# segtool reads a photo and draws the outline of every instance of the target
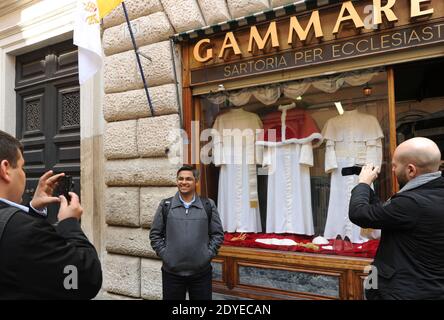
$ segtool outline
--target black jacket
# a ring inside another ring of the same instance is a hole
[[[370,228],[381,229],[381,240],[373,264],[378,270],[378,290],[370,290],[366,292],[368,297],[377,297],[385,299],[444,299],[444,178],[440,177],[416,188],[395,194],[391,199],[384,203],[379,202],[371,188],[365,184],[360,184],[353,189],[350,205],[349,217],[352,222],[364,228]]]
[[[167,225],[165,229],[162,208],[163,201],[162,201],[155,215],[150,234],[151,245],[163,262],[163,269],[167,272],[183,276],[188,276],[197,274],[209,268],[211,259],[217,255],[218,250],[224,239],[224,235],[220,218],[213,200],[209,199],[212,209],[212,215],[210,229],[208,231],[208,218],[201,200],[197,195],[195,201],[187,212],[179,197],[177,192],[171,202],[171,207],[167,217]]]
[[[96,296],[101,287],[102,281],[101,265],[96,250],[83,233],[77,220],[73,218],[66,219],[60,222],[54,227],[31,210],[29,214],[17,209],[16,213],[12,216],[5,228],[2,239],[0,239],[0,299],[90,299]],[[65,286],[71,287],[75,284],[74,280],[75,272],[72,266],[76,267],[78,276],[77,289],[66,290]],[[8,205],[0,201],[0,216]]]

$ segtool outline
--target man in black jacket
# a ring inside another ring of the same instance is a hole
[[[163,262],[162,270],[163,300],[185,300],[187,290],[190,300],[212,300],[212,276],[211,259],[217,255],[218,250],[224,239],[224,235],[219,215],[214,202],[210,199],[200,198],[195,191],[198,174],[196,170],[189,166],[184,166],[177,171],[177,185],[179,190],[173,198],[162,200],[155,215],[150,233],[151,245]]]
[[[79,220],[83,211],[76,193],[70,193],[71,199],[69,205],[65,197],[52,197],[53,190],[57,185],[57,181],[63,174],[54,175],[51,170],[41,177],[29,208],[24,206],[20,205],[26,182],[26,176],[24,170],[23,148],[18,140],[0,130],[0,299],[92,299],[100,289],[102,281],[101,265],[95,249],[81,230]],[[58,224],[54,227],[45,220],[47,204],[59,202]]]
[[[367,299],[444,299],[444,180],[439,169],[441,154],[437,145],[431,140],[424,138],[414,138],[401,143],[395,151],[392,162],[392,169],[396,176],[401,189],[385,203],[378,202],[370,185],[377,177],[380,169],[369,164],[363,168],[359,177],[360,183],[353,189],[350,204],[349,217],[352,222],[364,228],[382,229],[381,238],[379,247],[373,264],[377,273],[376,289],[373,282],[366,292]]]

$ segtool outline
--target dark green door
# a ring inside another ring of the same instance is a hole
[[[24,157],[26,162],[27,183],[23,203],[27,204],[31,200],[39,178],[43,173],[51,169],[57,173],[62,172],[73,176],[76,187],[75,192],[80,193],[80,92],[78,78],[77,47],[73,46],[72,39],[65,42],[38,50],[24,55],[18,56],[16,60],[16,78],[15,82],[17,102],[17,136],[23,144],[25,149]],[[58,209],[57,204],[49,208],[49,221],[55,222]]]

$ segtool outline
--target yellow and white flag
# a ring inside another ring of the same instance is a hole
[[[115,8],[124,1],[122,0],[97,0],[99,11],[99,15],[101,19],[103,18],[110,13]]]
[[[99,69],[102,63],[102,50],[100,32],[100,20],[108,14],[124,0],[78,0],[75,20],[73,42],[78,48],[79,80],[80,84],[82,84],[94,75]]]

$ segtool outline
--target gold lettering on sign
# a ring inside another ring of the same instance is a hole
[[[252,53],[253,49],[253,44],[256,43],[258,50],[263,50],[269,39],[271,36],[271,45],[274,49],[279,47],[279,42],[276,25],[276,21],[270,23],[269,27],[263,39],[262,37],[261,37],[258,31],[256,26],[252,26],[250,30],[250,36],[248,48],[248,52]]]
[[[392,35],[393,42],[394,40],[393,45],[394,47],[398,47],[398,46],[402,45],[402,34],[398,32],[397,32]]]
[[[424,42],[425,41],[428,41],[432,39],[433,39],[433,31],[432,27],[425,27],[423,30],[423,34],[426,35],[430,36],[428,37],[423,37]]]
[[[411,33],[411,34],[407,43],[409,46],[412,41],[419,42],[421,41],[416,31],[413,30]]]
[[[224,77],[229,77],[231,74],[230,66],[225,66],[224,69]]]
[[[434,13],[434,9],[433,8],[426,10],[421,10],[421,5],[430,2],[430,0],[411,0],[411,18],[413,18],[421,16],[430,15]]]
[[[438,37],[441,38],[441,30],[444,25],[444,24],[439,24],[435,25],[436,30],[437,28],[438,33]]]
[[[241,51],[238,44],[236,39],[234,36],[233,32],[227,32],[221,49],[219,54],[219,58],[224,58],[225,56],[225,50],[230,48],[233,49],[235,55],[241,55]]]
[[[378,25],[383,23],[382,22],[382,13],[384,13],[386,17],[389,22],[394,22],[398,21],[398,19],[392,9],[396,1],[397,0],[388,0],[387,4],[384,6],[381,5],[382,0],[375,0],[373,1],[374,5],[374,10],[373,8],[374,16],[374,24]]]
[[[212,48],[208,48],[207,47],[205,56],[201,56],[201,48],[203,44],[210,44],[210,39],[203,39],[196,43],[196,44],[193,50],[193,53],[195,60],[199,62],[204,63],[212,59],[213,52]]]
[[[293,40],[293,35],[295,31],[298,37],[302,41],[306,40],[311,29],[314,28],[315,36],[317,38],[321,38],[324,36],[320,20],[319,11],[317,10],[312,12],[310,19],[305,29],[302,28],[296,16],[292,16],[290,19],[290,23],[288,37],[288,44],[292,44]]]
[[[253,73],[261,72],[266,71],[273,71],[271,70],[286,68],[288,65],[285,56],[276,56],[274,57],[270,57],[263,59],[253,60],[248,62],[244,62],[228,65],[223,68],[225,78],[237,76],[247,75]]]
[[[352,1],[347,1],[342,4],[341,10],[334,29],[332,34],[336,34],[339,33],[339,29],[342,23],[347,21],[352,20],[355,26],[355,28],[364,28],[364,24],[362,20],[353,5]],[[349,14],[345,16],[344,15],[346,10]]]
[[[363,53],[367,51],[368,49],[368,41],[369,43],[368,39],[362,39],[364,40],[360,40],[356,45],[356,48],[359,53]],[[361,46],[361,44],[365,44],[365,46]]]
[[[195,44],[191,55],[197,63],[206,63],[216,58],[228,61],[233,54],[239,56],[255,54],[259,51],[271,48],[279,50],[287,49],[298,41],[303,42],[302,46],[315,44],[313,39],[321,39],[325,36],[332,35],[338,38],[343,26],[350,24],[350,29],[343,33],[348,37],[353,34],[351,28],[358,29],[364,28],[363,18],[358,13],[352,0],[344,0],[338,8],[338,15],[333,30],[325,28],[321,19],[323,11],[315,10],[307,14],[302,26],[298,16],[290,16],[284,23],[280,20],[261,25],[261,33],[256,26],[252,26],[245,30],[239,30],[241,38],[237,39],[232,31],[226,33],[221,46],[219,41],[207,38],[199,41]],[[397,5],[397,0],[366,0],[373,3],[372,12],[372,25],[380,25],[386,22],[392,23],[398,21],[397,10],[401,10],[402,5]],[[429,19],[434,12],[431,0],[410,0],[410,18],[423,17]],[[353,54],[363,52],[368,48],[372,50],[383,49],[391,47],[390,37],[382,37],[381,42],[365,41],[359,42]],[[392,38],[394,47],[417,42],[421,35],[416,34],[394,33]],[[305,51],[296,54],[295,58],[297,62],[305,61],[309,62],[321,59],[323,55],[315,51]],[[444,31],[443,24],[437,24],[425,29],[424,37],[431,40],[437,32],[439,38]],[[341,47],[332,46],[333,57],[344,55],[351,55],[351,48],[348,44]],[[238,66],[238,70],[241,74],[256,67],[250,61]],[[258,69],[269,68],[277,63],[265,58],[264,62],[257,65]],[[288,33],[279,38],[278,30]],[[244,48],[245,43],[248,36],[248,48]],[[242,48],[238,45],[242,40]],[[230,69],[230,73],[237,73]],[[435,0],[437,3],[444,0]],[[333,22],[329,20],[324,23]],[[280,48],[281,43],[284,48]]]

